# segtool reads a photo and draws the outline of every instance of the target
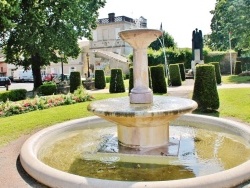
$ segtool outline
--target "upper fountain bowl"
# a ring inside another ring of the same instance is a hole
[[[128,43],[135,49],[142,48],[146,48],[150,45],[152,41],[154,41],[162,35],[162,33],[160,30],[152,29],[138,28],[140,29],[132,29],[126,30],[119,32],[119,35],[121,38],[122,39]]]

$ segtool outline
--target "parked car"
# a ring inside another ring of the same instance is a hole
[[[8,89],[11,84],[11,80],[7,77],[0,77],[0,86],[2,86],[6,87],[6,90],[8,90]]]
[[[51,81],[52,81],[55,76],[57,76],[57,74],[53,73],[49,74],[44,75],[43,80],[44,81],[48,81],[46,82]]]
[[[57,75],[53,78],[52,82],[53,81],[57,84],[59,84],[62,80],[62,74],[58,75]],[[70,75],[68,74],[63,74],[63,81],[67,81],[69,84],[70,79]]]

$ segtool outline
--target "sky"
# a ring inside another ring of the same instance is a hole
[[[214,10],[215,6],[216,0],[106,0],[106,4],[105,7],[99,10],[99,19],[104,18],[108,18],[108,13],[115,13],[115,16],[126,16],[135,19],[139,19],[142,15],[147,21],[147,28],[154,29],[159,29],[162,22],[162,28],[172,36],[178,47],[182,48],[186,47],[191,48],[192,46],[192,32],[197,28],[202,31],[202,35],[211,33],[210,25],[212,17],[211,10]]]

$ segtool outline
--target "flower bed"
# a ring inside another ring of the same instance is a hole
[[[93,97],[87,93],[86,93],[81,89],[77,89],[73,94],[69,93],[65,95],[61,94],[61,95],[41,96],[42,97],[36,96],[31,99],[22,100],[22,101],[13,102],[8,100],[5,102],[0,102],[0,117],[4,117],[11,116],[16,114],[20,114],[30,112],[36,110],[41,110],[57,106],[66,105],[77,103],[81,102],[90,101],[94,98]]]

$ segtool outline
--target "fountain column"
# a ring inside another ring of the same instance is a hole
[[[157,30],[149,29],[137,29],[135,30],[126,30],[119,33],[119,36],[133,47],[133,55],[134,53],[133,62],[133,73],[134,87],[131,91],[130,96],[130,103],[136,104],[151,103],[153,102],[153,93],[151,89],[149,88],[148,67],[147,47],[162,34],[161,31]]]

